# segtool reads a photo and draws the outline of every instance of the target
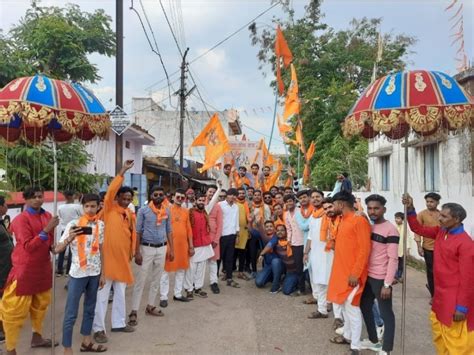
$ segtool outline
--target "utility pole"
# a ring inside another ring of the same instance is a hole
[[[183,174],[184,138],[184,122],[186,110],[186,99],[188,95],[186,92],[186,65],[187,67],[186,59],[189,49],[187,47],[182,58],[181,69],[181,82],[179,98],[180,98],[180,144],[179,165],[179,169],[181,177]]]
[[[123,108],[123,0],[116,0],[116,105]],[[115,173],[118,174],[122,167],[123,163],[123,142],[122,135],[115,134],[115,158]]]

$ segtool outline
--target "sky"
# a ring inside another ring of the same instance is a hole
[[[269,67],[265,68],[266,76],[258,69],[259,63],[256,57],[258,49],[250,44],[249,31],[245,28],[230,39],[190,65],[191,73],[209,110],[234,108],[241,111],[240,118],[247,138],[253,140],[266,139],[268,145],[271,132],[275,96],[269,85],[274,76]],[[327,0],[322,3],[323,22],[337,30],[346,29],[353,18],[382,18],[381,32],[401,33],[416,37],[417,41],[408,57],[408,69],[420,69],[439,70],[452,75],[456,73],[456,48],[450,45],[452,41],[449,18],[454,14],[443,11],[453,0]],[[197,57],[271,6],[270,0],[161,0],[177,35],[178,44],[183,48],[189,47],[189,61]],[[124,109],[132,116],[131,98],[151,96],[167,109],[174,109],[177,100],[169,101],[164,71],[157,55],[151,51],[137,16],[130,8],[132,0],[124,0]],[[171,94],[179,88],[178,74],[170,75],[179,70],[181,58],[165,19],[159,0],[142,0],[172,85]],[[97,65],[102,79],[96,84],[90,86],[108,109],[115,107],[115,59],[93,54],[90,60]],[[22,17],[31,4],[28,0],[0,0],[0,27],[5,33]],[[458,0],[463,5],[465,48],[469,59],[474,58],[474,40],[473,36],[474,0]],[[74,1],[44,0],[40,4],[62,6],[69,2],[77,3],[84,12],[102,8],[115,19],[115,0],[78,0]],[[272,26],[272,17],[282,17],[281,7],[276,6],[256,21],[258,26]],[[284,146],[275,128],[271,149],[275,153],[284,153]],[[203,106],[195,90],[188,101],[188,109],[202,110]],[[308,1],[294,0],[292,4],[297,17],[301,17]],[[134,0],[133,5],[145,21],[139,0]],[[194,84],[188,79],[188,88]]]

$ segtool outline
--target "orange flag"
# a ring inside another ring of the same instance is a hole
[[[230,151],[230,146],[227,137],[216,113],[211,118],[208,123],[192,143],[189,149],[191,154],[191,147],[201,146],[205,146],[205,160],[202,168],[198,169],[201,172],[205,171],[215,166],[219,158],[221,158],[226,152]]]
[[[258,150],[261,151],[262,155],[262,161],[264,165],[272,166],[273,165],[277,162],[276,161],[275,159],[270,152],[269,152],[264,139],[261,139],[258,148]],[[258,152],[257,150],[257,154],[258,156]]]
[[[302,131],[302,124],[301,120],[298,120],[297,123],[295,133],[295,141],[299,147],[299,148],[304,155],[306,152],[306,151],[304,143],[304,139]]]
[[[285,134],[292,131],[291,126],[283,121],[281,116],[277,114],[277,121],[278,127],[280,134],[283,137],[287,135]]]
[[[307,162],[305,162],[303,174],[303,183],[306,184],[308,183],[310,179],[310,174],[311,172],[308,160]]]
[[[290,86],[288,90],[284,108],[283,119],[286,123],[292,116],[299,114],[301,105],[300,100],[298,94],[299,91],[296,71],[293,64],[291,64],[291,81]]]
[[[312,141],[309,148],[308,149],[306,153],[306,155],[305,159],[307,163],[309,163],[313,156],[315,152],[315,143],[316,142]]]
[[[283,60],[283,64],[286,69],[293,59],[293,56],[290,50],[281,30],[280,26],[277,26],[276,33],[275,47],[276,63],[276,73],[278,89],[280,95],[283,95],[284,91],[284,86],[283,82],[281,78],[281,57]]]

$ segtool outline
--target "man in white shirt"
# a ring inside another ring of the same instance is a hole
[[[233,263],[235,248],[235,244],[238,243],[239,233],[239,209],[235,202],[237,195],[237,189],[232,188],[227,191],[226,200],[219,203],[222,210],[223,221],[222,236],[220,240],[220,249],[223,268],[226,274],[227,285],[232,287],[239,288],[239,284],[232,280]]]
[[[78,218],[82,216],[83,212],[82,206],[75,203],[74,197],[76,192],[67,190],[63,193],[65,197],[65,204],[58,206],[58,216],[60,221],[57,230],[57,235],[56,240],[59,240],[69,222]],[[57,269],[56,273],[58,277],[64,274],[63,266],[66,250],[69,255],[65,274],[68,274],[71,266],[71,257],[69,247],[62,252],[58,254]]]

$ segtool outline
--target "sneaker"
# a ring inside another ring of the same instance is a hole
[[[281,288],[279,288],[275,290],[273,289],[272,289],[269,291],[271,295],[272,294],[276,294],[280,292],[281,290]]]
[[[338,328],[335,330],[335,333],[342,336],[344,332],[344,328],[343,326]]]
[[[376,352],[378,352],[382,350],[382,345],[380,342],[374,343],[369,340],[370,339],[365,339],[361,341],[361,349],[365,349],[370,350]]]
[[[214,283],[210,285],[211,291],[215,294],[219,294],[220,292],[220,291],[219,287],[217,283]]]
[[[381,341],[383,339],[384,331],[384,325],[380,326],[380,327],[378,326],[376,327],[377,335],[379,341]]]
[[[95,332],[93,336],[95,342],[100,344],[107,343],[108,341],[108,339],[105,333],[105,331],[97,331],[99,332]]]
[[[190,299],[189,299],[185,297],[181,297],[183,296],[179,297],[173,296],[173,300],[175,301],[186,302],[190,302]]]

